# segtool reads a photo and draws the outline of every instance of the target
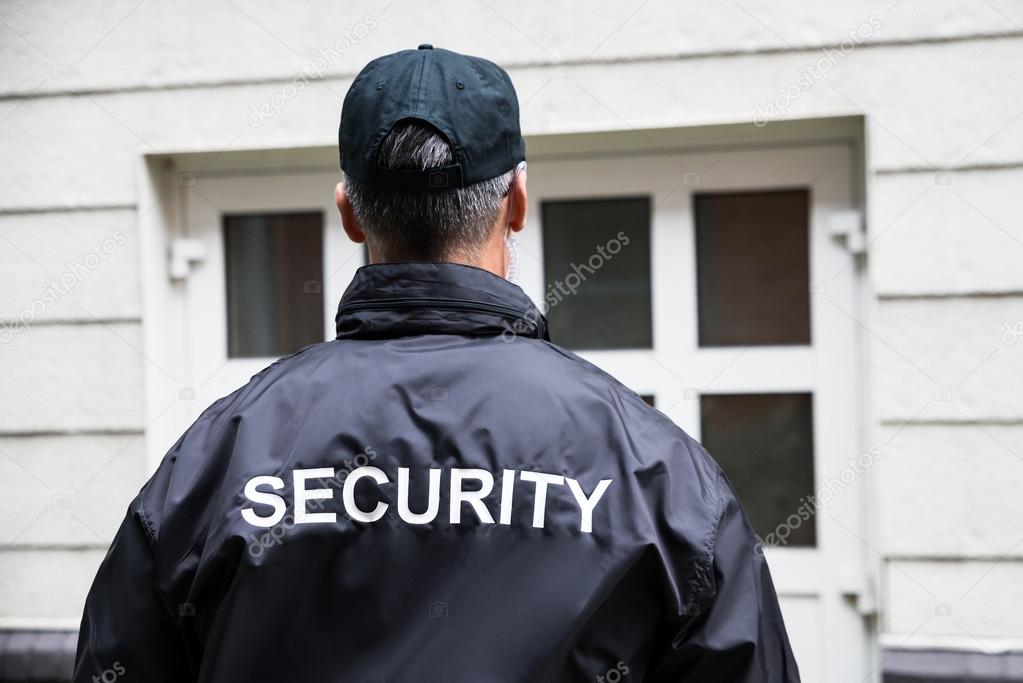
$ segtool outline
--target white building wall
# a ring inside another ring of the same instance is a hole
[[[589,3],[338,3],[303,6],[247,0],[168,2],[6,2],[0,9],[0,320],[30,317],[28,328],[9,327],[0,347],[0,470],[9,492],[0,501],[0,625],[77,624],[85,590],[124,509],[145,476],[142,435],[147,427],[144,376],[160,363],[144,354],[144,316],[141,294],[139,221],[152,211],[175,211],[176,193],[144,195],[141,157],[173,152],[333,146],[341,98],[351,78],[369,58],[424,42],[490,57],[508,68],[519,90],[524,128],[528,135],[749,122],[773,102],[779,119],[864,116],[870,304],[860,323],[869,346],[868,440],[881,447],[881,463],[870,471],[876,492],[879,537],[867,539],[882,566],[882,641],[891,646],[1023,646],[1023,618],[1017,608],[1023,579],[1023,393],[1023,227],[1023,5],[1013,1],[922,0],[698,3],[655,0],[600,6]],[[68,292],[46,301],[47,284],[72,271],[99,247],[102,257]],[[160,388],[148,387],[149,403],[174,405],[180,382],[157,366]],[[825,78],[806,70],[830,58],[834,62]],[[840,51],[850,32],[866,37],[849,52]],[[322,75],[293,92],[296,73]],[[256,115],[263,102],[279,102],[280,113]]]

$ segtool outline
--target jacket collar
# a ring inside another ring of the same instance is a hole
[[[547,321],[519,286],[483,269],[459,264],[436,262],[404,262],[368,265],[359,269],[341,300],[336,318],[337,338],[385,338],[424,334],[454,334],[470,336],[522,336],[548,340]]]

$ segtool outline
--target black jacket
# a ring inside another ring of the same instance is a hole
[[[99,571],[85,605],[74,680],[193,681],[220,683],[259,681],[610,681],[799,681],[772,582],[752,529],[722,471],[695,440],[613,378],[548,340],[546,322],[519,287],[480,269],[452,264],[414,263],[362,267],[340,303],[337,340],[308,347],[260,371],[247,385],[212,405],[184,434],[134,501]]]

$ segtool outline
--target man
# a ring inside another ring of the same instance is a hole
[[[371,264],[359,270],[338,307],[336,340],[306,348],[266,368],[242,388],[212,405],[174,446],[135,500],[95,580],[82,621],[75,680],[230,681],[798,681],[768,567],[735,495],[718,466],[692,438],[611,377],[549,341],[545,319],[519,287],[506,279],[515,262],[513,235],[526,225],[526,174],[516,95],[506,72],[488,61],[426,46],[373,60],[355,79],[342,107],[339,153],[346,180],[335,191],[343,226],[351,240],[367,243]]]

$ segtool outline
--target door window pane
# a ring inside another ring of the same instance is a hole
[[[223,221],[227,300],[229,358],[276,357],[288,354],[307,345],[324,340],[322,212],[317,212],[225,215]]]
[[[542,206],[545,299],[552,340],[556,343],[574,349],[650,348],[652,343],[651,304],[650,229],[651,207],[649,197],[543,201]]]
[[[814,492],[812,395],[808,393],[704,395],[700,398],[702,443],[724,470],[749,516],[758,535],[769,544],[796,546],[812,546],[816,544],[815,522],[812,505],[805,500]]]
[[[694,198],[698,287],[699,340],[701,346],[764,345],[804,345],[810,343],[809,252],[809,199],[807,190],[792,190],[698,195]]]

